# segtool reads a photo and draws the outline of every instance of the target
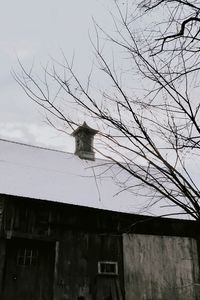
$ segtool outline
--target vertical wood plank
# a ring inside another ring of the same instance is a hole
[[[60,244],[59,241],[56,241],[55,246],[55,257],[54,272],[54,277],[53,292],[53,300],[54,300],[58,299],[57,290],[58,276],[58,272],[59,256],[59,248]]]
[[[192,300],[196,299],[196,286],[198,286],[198,274],[199,270],[197,249],[197,245],[195,240],[191,238],[181,237],[159,236],[132,234],[123,234],[124,263],[125,279],[126,300],[166,300],[170,299],[177,300]]]
[[[0,237],[0,299],[4,298],[3,297],[3,281],[5,264],[6,250],[6,240]]]
[[[3,218],[4,206],[4,202],[5,202],[3,198],[2,197],[1,195],[0,198],[0,234],[1,236],[3,222]]]

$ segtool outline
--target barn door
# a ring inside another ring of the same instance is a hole
[[[54,255],[54,248],[52,244],[44,242],[19,239],[8,241],[7,248],[6,270],[4,284],[4,296],[3,300],[9,300],[13,299],[18,300],[51,300],[52,298],[53,283]]]

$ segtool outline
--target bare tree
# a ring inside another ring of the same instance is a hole
[[[74,70],[73,60],[69,62],[63,54],[64,62],[60,63],[53,60],[51,66],[44,68],[44,80],[38,80],[32,69],[27,71],[20,61],[21,73],[13,73],[16,79],[29,97],[50,113],[48,120],[54,126],[69,132],[81,121],[81,114],[93,120],[101,133],[101,141],[105,147],[97,150],[126,172],[127,176],[121,184],[122,188],[132,190],[148,196],[150,205],[157,204],[164,199],[173,207],[179,207],[185,213],[198,220],[200,219],[200,201],[199,181],[195,174],[200,164],[200,124],[199,116],[200,102],[198,94],[199,90],[199,81],[198,76],[200,65],[199,55],[200,51],[199,36],[200,22],[198,1],[176,0],[146,0],[138,2],[136,7],[132,7],[132,2],[122,3],[115,1],[116,15],[112,14],[115,30],[113,34],[106,33],[99,25],[94,22],[96,40],[92,39],[96,59],[94,68],[83,84]],[[102,74],[101,80],[107,83],[104,89],[94,89],[93,80],[96,76],[95,65]],[[73,112],[79,110],[79,117]]]

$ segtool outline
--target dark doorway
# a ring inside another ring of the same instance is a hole
[[[14,239],[7,242],[7,252],[6,265],[4,285],[4,300],[9,300],[13,299],[18,300],[48,300],[52,299],[53,285],[54,256],[54,244],[40,241],[20,239]]]
[[[118,276],[109,276],[101,275],[96,277],[96,285],[94,291],[93,299],[96,300],[123,300],[120,284]]]

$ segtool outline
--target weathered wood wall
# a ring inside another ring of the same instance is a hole
[[[124,299],[124,289],[126,293],[126,300],[182,300],[195,300],[200,299],[199,288],[199,266],[196,241],[199,235],[199,226],[197,222],[169,219],[143,217],[88,208],[10,196],[5,196],[5,200],[0,203],[0,224],[2,221],[2,240],[0,240],[0,293],[1,289],[1,275],[5,274],[6,243],[10,240],[21,239],[35,241],[51,242],[55,251],[53,267],[54,269],[53,300],[67,299],[85,299],[90,300],[94,298],[94,291],[97,287],[104,291],[114,283],[121,287],[122,295],[119,299]],[[105,280],[99,277],[97,267],[99,261],[117,261],[119,266],[119,274],[113,281],[109,277]],[[103,296],[99,294],[98,299],[109,297],[105,292]],[[128,230],[129,234],[122,234]]]
[[[195,239],[184,237],[178,237],[132,234],[123,234],[124,269],[125,287],[126,300],[167,300],[171,299],[176,300],[193,300],[200,299],[199,286],[199,267],[197,245]]]
[[[96,277],[103,275],[98,275],[98,261],[117,261],[119,268],[119,274],[118,278],[122,293],[123,295],[123,271],[121,247],[121,240],[118,236],[114,236],[103,234],[97,234],[82,232],[66,231],[59,244],[59,250],[56,274],[57,274],[56,284],[54,292],[54,299],[85,299],[90,300],[94,299],[94,295],[97,287],[96,286],[98,278]],[[111,295],[106,295],[106,291],[104,291],[104,300]],[[109,276],[107,276],[107,281],[110,281]]]
[[[4,197],[2,196],[0,196],[0,299],[2,298],[3,282],[3,272],[5,263],[6,247],[6,241],[1,237],[3,229],[3,221],[4,203]]]
[[[4,197],[2,196],[0,196],[0,236],[2,231],[3,218],[4,204]]]
[[[3,286],[3,282],[4,268],[5,264],[6,250],[6,243],[5,239],[4,239],[0,237],[0,299],[2,299]]]
[[[71,299],[73,300],[84,299],[90,300],[94,299],[94,294],[96,290],[99,279],[103,275],[98,275],[98,261],[113,261],[118,262],[119,275],[115,277],[114,281],[118,286],[122,296],[119,300],[124,299],[123,272],[122,237],[116,230],[118,222],[117,218],[113,221],[109,215],[97,210],[90,210],[87,214],[83,208],[68,206],[61,206],[42,201],[34,201],[22,199],[13,201],[11,198],[6,201],[6,207],[4,217],[4,235],[8,242],[14,240],[24,240],[24,244],[27,240],[38,241],[52,242],[55,250],[54,267],[53,299],[58,300],[63,299],[67,300]],[[105,290],[107,285],[114,285],[110,280],[111,276],[107,275],[106,284],[104,282]],[[110,294],[110,288],[109,291],[103,291],[103,299],[109,298]],[[41,277],[47,274],[40,274]]]

